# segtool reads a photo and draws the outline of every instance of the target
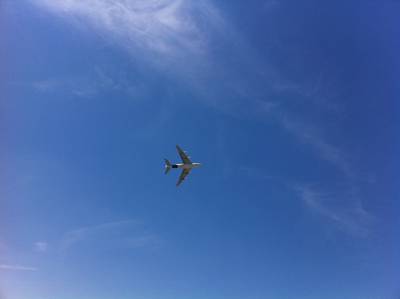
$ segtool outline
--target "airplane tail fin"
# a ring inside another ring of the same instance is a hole
[[[167,174],[169,172],[171,168],[171,164],[169,160],[165,159],[164,158],[165,162],[165,174]]]

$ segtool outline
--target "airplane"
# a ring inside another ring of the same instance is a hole
[[[191,161],[189,156],[177,145],[176,144],[176,148],[181,159],[183,163],[171,164],[171,163],[168,159],[164,159],[165,161],[165,175],[169,172],[171,168],[182,168],[182,172],[181,173],[178,181],[176,185],[177,186],[179,186],[190,172],[192,169],[201,166],[201,163],[195,163]]]

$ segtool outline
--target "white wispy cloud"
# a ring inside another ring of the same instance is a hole
[[[38,241],[33,244],[34,250],[34,251],[38,252],[42,252],[43,253],[47,251],[48,247],[48,243],[43,241]]]
[[[72,0],[59,1],[47,0],[30,0],[34,3],[60,16],[68,17],[68,20],[81,25],[89,25],[104,34],[106,39],[111,40],[127,47],[131,50],[145,50],[153,53],[173,55],[188,53],[198,53],[204,50],[205,42],[207,38],[200,26],[202,18],[207,18],[208,26],[217,21],[218,17],[214,8],[208,1],[162,0]]]
[[[4,264],[0,264],[0,270],[20,271],[37,271],[37,268],[33,267],[17,265]]]
[[[319,156],[321,158],[327,161],[337,168],[345,175],[347,179],[353,179],[355,175],[355,171],[352,165],[348,160],[347,155],[339,147],[332,144],[328,142],[315,126],[306,125],[304,122],[298,121],[292,117],[288,117],[280,113],[277,118],[278,122],[282,125],[282,127],[290,133],[296,138],[303,143],[308,145],[312,147]]]
[[[254,54],[244,43],[231,27],[222,15],[220,10],[209,0],[192,1],[188,0],[67,0],[62,1],[42,0],[28,0],[38,7],[78,27],[89,28],[88,32],[98,36],[102,36],[106,44],[115,45],[128,51],[137,65],[144,63],[146,68],[156,68],[163,76],[172,77],[191,87],[196,96],[202,98],[205,103],[213,103],[218,96],[220,102],[224,101],[218,94],[221,87],[241,95],[248,90],[253,90],[253,86],[243,86],[238,82],[243,80],[243,74],[232,75],[232,71],[226,68],[229,64],[232,68],[232,62],[230,57],[222,59],[217,54],[221,46],[229,48],[233,55],[249,61],[254,59]],[[46,79],[45,82],[37,82],[36,89],[44,91],[49,86]],[[82,90],[78,89],[74,94],[80,96],[90,94],[93,88]],[[112,77],[114,87],[117,82]],[[247,75],[249,81],[255,81]],[[249,64],[258,65],[254,61]],[[128,90],[128,85],[122,87]],[[227,104],[223,102],[219,107]],[[94,90],[98,87],[96,82]],[[263,72],[268,72],[265,67]]]
[[[84,75],[81,75],[38,80],[32,83],[26,82],[13,82],[12,85],[24,88],[30,88],[39,93],[57,95],[59,94],[68,95],[72,98],[81,99],[87,99],[96,97],[106,93],[113,93],[128,97],[131,99],[139,99],[151,93],[148,87],[141,81],[131,77],[128,72],[121,70],[116,71],[115,67],[95,66]],[[115,77],[115,73],[120,74]]]
[[[341,230],[351,235],[358,237],[367,237],[370,232],[370,227],[373,217],[363,208],[362,203],[355,192],[346,193],[336,192],[329,193],[318,190],[315,186],[307,185],[296,185],[294,188],[306,206],[311,211],[323,217],[336,225]]]
[[[295,189],[306,205],[306,207],[324,217],[343,231],[357,237],[365,237],[369,236],[374,217],[364,209],[362,199],[359,195],[359,190],[360,176],[358,172],[351,162],[348,155],[338,146],[329,143],[320,130],[315,127],[306,125],[304,122],[297,121],[291,118],[280,116],[279,121],[283,127],[297,139],[301,142],[310,146],[320,158],[328,162],[338,171],[342,173],[342,188],[337,188],[335,192],[321,191],[322,190],[331,190],[333,187],[315,188],[313,184],[305,185],[297,185]]]
[[[160,239],[156,234],[148,232],[144,229],[138,221],[132,220],[109,222],[97,225],[82,227],[65,233],[60,243],[60,249],[62,253],[64,253],[74,248],[79,248],[86,245],[95,245],[98,249],[121,248],[136,248],[148,246],[155,246],[160,243]],[[96,246],[101,243],[101,248]]]
[[[209,86],[210,80],[214,82],[233,82],[223,78],[224,74],[228,74],[215,55],[215,45],[220,44],[222,40],[229,40],[231,48],[240,43],[236,38],[232,38],[233,32],[221,14],[220,10],[209,0],[192,1],[188,0],[67,0],[62,1],[42,0],[28,0],[33,4],[77,28],[82,28],[86,32],[102,38],[105,44],[117,47],[126,51],[137,66],[156,71],[164,77],[179,81],[182,86],[190,86],[197,97],[203,98],[205,103],[214,101],[200,94],[203,90],[216,89]],[[130,84],[120,85],[119,79],[112,78],[112,86],[98,86],[102,76],[97,76],[98,81],[91,78],[90,82],[71,86],[74,95],[81,97],[92,97],[107,89],[116,87],[127,92],[129,96],[137,91],[130,80]],[[37,86],[36,90],[43,90],[46,85],[40,82]],[[238,84],[232,83],[233,88],[237,88]]]
[[[53,91],[59,87],[60,83],[59,81],[52,79],[47,79],[45,80],[37,81],[32,83],[32,87],[38,91],[45,92]]]

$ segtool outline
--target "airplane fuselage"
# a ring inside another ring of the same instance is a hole
[[[199,163],[183,164],[185,163],[178,163],[176,164],[172,164],[171,167],[172,168],[190,169],[196,168],[202,165]]]

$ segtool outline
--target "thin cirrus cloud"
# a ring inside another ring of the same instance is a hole
[[[43,253],[47,251],[48,249],[48,243],[43,241],[39,241],[34,243],[34,251]]]
[[[18,271],[37,271],[37,268],[33,267],[19,265],[1,264],[0,265],[0,270]]]
[[[326,161],[343,174],[343,180],[344,186],[338,194],[320,190],[305,184],[295,186],[295,190],[303,201],[307,209],[318,214],[328,221],[334,224],[342,231],[356,237],[369,237],[371,230],[371,226],[375,217],[363,207],[363,201],[359,194],[359,189],[360,179],[357,171],[353,165],[349,162],[347,154],[337,146],[330,143],[320,134],[317,129],[296,121],[292,118],[280,117],[279,121],[283,127],[302,143],[307,144],[316,152],[319,158]]]
[[[122,221],[109,222],[97,225],[83,227],[66,232],[60,242],[60,252],[65,254],[71,251],[86,248],[111,249],[131,249],[145,247],[153,247],[160,244],[160,238],[156,234],[146,231],[138,221],[134,220],[126,220]]]
[[[349,162],[345,153],[338,147],[330,143],[321,135],[315,127],[308,126],[301,122],[296,120],[292,117],[281,116],[277,118],[283,128],[289,132],[297,139],[302,143],[310,145],[318,154],[320,158],[328,162],[335,167],[344,174],[347,179],[353,180],[355,176],[355,171],[353,167]]]
[[[64,1],[42,0],[30,0],[35,4],[55,14],[67,17],[71,21],[80,24],[90,25],[96,30],[102,32],[107,40],[114,40],[132,50],[144,50],[153,53],[171,55],[182,54],[188,52],[199,53],[204,49],[206,36],[201,28],[200,22],[195,21],[206,16],[208,23],[217,23],[218,17],[213,6],[207,1],[161,0],[136,0],[132,1],[120,0],[72,0]]]
[[[129,96],[135,96],[146,93],[143,83],[139,83],[132,80],[126,72],[119,72],[122,74],[117,78],[115,78],[110,74],[111,72],[97,65],[90,73],[90,79],[84,76],[69,77],[45,79],[36,81],[32,83],[26,84],[16,82],[12,83],[17,86],[33,88],[38,93],[66,94],[71,95],[77,98],[91,98],[99,95],[103,92],[113,92],[123,94]]]
[[[370,227],[372,220],[371,215],[363,208],[361,200],[357,198],[357,194],[347,193],[349,194],[332,194],[318,190],[315,186],[307,185],[298,185],[294,187],[302,200],[309,210],[319,215],[324,217],[337,226],[337,228],[347,233],[356,237],[367,237],[370,232]],[[340,202],[348,202],[344,205]]]
[[[225,38],[230,30],[216,7],[208,0],[193,1],[183,0],[134,0],[130,1],[122,0],[73,0],[63,1],[41,0],[28,0],[37,7],[57,17],[70,25],[87,30],[92,34],[103,39],[104,43],[124,49],[138,63],[145,63],[146,68],[154,68],[160,71],[165,75],[184,81],[185,85],[189,84],[196,91],[209,89],[204,86],[204,80],[212,73],[211,69],[220,68],[214,64],[210,48],[214,40]],[[34,83],[33,89],[42,92],[60,90],[73,93],[76,97],[92,97],[108,86],[99,85],[98,80],[77,79],[65,80],[61,78],[57,80],[45,78]],[[133,82],[128,85],[120,86],[131,95]]]

